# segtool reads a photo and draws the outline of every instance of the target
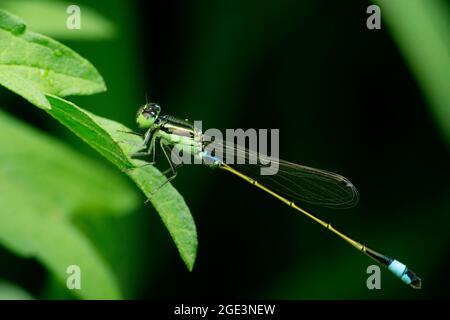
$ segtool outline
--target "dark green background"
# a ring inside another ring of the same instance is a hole
[[[339,211],[312,207],[308,208],[357,239],[405,263],[423,278],[423,290],[416,291],[403,284],[382,268],[382,290],[368,290],[366,268],[373,262],[325,230],[287,207],[232,176],[197,166],[184,167],[174,184],[186,200],[196,221],[199,238],[198,257],[192,274],[187,271],[170,237],[153,208],[147,205],[130,217],[81,225],[101,249],[118,276],[126,298],[281,298],[292,299],[315,298],[449,298],[448,290],[450,185],[449,148],[434,122],[427,102],[382,20],[382,30],[367,30],[366,25],[368,1],[237,1],[145,1],[78,1],[79,5],[87,4],[115,24],[117,33],[115,39],[100,41],[62,41],[93,63],[105,79],[109,92],[93,96],[70,98],[90,111],[133,127],[136,108],[145,102],[145,96],[162,105],[163,112],[204,122],[204,128],[280,128],[280,155],[283,159],[336,172],[348,177],[358,188],[362,199],[357,207]],[[22,260],[1,249],[0,276],[18,283],[40,298],[63,298],[67,295],[48,278],[42,267],[32,260]],[[100,157],[40,111],[24,106],[25,102],[2,89],[2,94],[9,102],[11,113],[65,140],[94,157]],[[121,250],[114,248],[108,238],[119,234],[123,238]]]

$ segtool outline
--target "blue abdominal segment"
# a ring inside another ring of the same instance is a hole
[[[394,260],[389,264],[388,269],[389,270],[402,280],[404,282],[407,284],[409,284],[411,283],[411,279],[409,277],[407,273],[408,269],[404,264],[396,260]]]

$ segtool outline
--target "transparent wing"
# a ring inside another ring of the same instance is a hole
[[[205,144],[205,151],[210,152],[212,149],[213,155],[237,170],[262,184],[277,193],[298,204],[305,202],[316,205],[333,208],[349,208],[355,206],[359,200],[359,196],[356,187],[346,178],[338,174],[293,163],[269,157],[265,155],[245,148],[241,146],[220,141],[213,141],[215,142]],[[270,175],[261,175],[261,169],[270,167],[274,168],[278,167],[278,173]]]

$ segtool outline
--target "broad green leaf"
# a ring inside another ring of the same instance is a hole
[[[61,283],[66,283],[67,275],[66,270],[69,265],[77,265],[81,268],[82,278],[82,288],[73,292],[85,298],[98,298],[113,299],[121,296],[115,276],[93,244],[73,223],[74,215],[84,215],[88,216],[106,214],[122,215],[131,212],[138,203],[136,195],[123,178],[84,156],[36,130],[30,128],[0,112],[0,242],[7,248],[24,257],[34,257],[47,267]]]
[[[119,123],[97,116],[78,107],[72,103],[57,97],[48,95],[47,98],[53,108],[46,111],[90,145],[130,177],[150,200],[157,211],[172,237],[179,251],[182,258],[189,270],[192,270],[195,261],[197,246],[197,234],[194,220],[183,198],[171,184],[167,184],[154,195],[150,197],[153,190],[165,182],[167,178],[158,170],[152,166],[142,166],[143,162],[132,158],[128,155],[142,148],[142,139],[135,135],[127,133],[131,130]]]
[[[19,18],[3,10],[0,10],[0,75],[0,84],[15,92],[34,104],[47,110],[49,106],[38,92],[61,96],[91,94],[106,90],[104,82],[97,70],[86,60],[72,50],[58,42],[47,37],[27,30],[25,23]]]
[[[94,40],[109,39],[113,37],[115,32],[113,25],[107,20],[95,11],[84,5],[79,5],[81,21],[80,29],[71,29],[67,27],[67,22],[71,17],[72,11],[68,10],[73,3],[69,2],[38,0],[12,0],[2,2],[2,8],[23,18],[31,29],[35,31],[60,40]]]
[[[0,281],[0,300],[33,300],[34,298],[27,292],[23,289],[15,285],[8,282],[2,281]]]

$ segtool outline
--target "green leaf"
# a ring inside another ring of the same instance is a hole
[[[107,90],[104,82],[97,70],[86,60],[70,49],[60,43],[45,36],[27,30],[24,22],[19,18],[1,9],[0,12],[0,84],[15,92],[34,104],[44,109],[49,109],[48,102],[44,101],[43,93],[52,94],[60,96],[91,94]]]
[[[113,25],[107,20],[95,11],[83,5],[79,5],[81,16],[81,29],[70,29],[66,27],[66,23],[71,14],[67,12],[67,8],[74,3],[69,2],[36,0],[32,1],[26,0],[14,0],[12,1],[2,1],[2,5],[3,9],[7,10],[21,17],[27,21],[27,25],[35,31],[57,39],[72,40],[96,40],[109,39],[113,37],[115,33]]]
[[[82,278],[81,290],[75,290],[74,293],[86,298],[97,298],[113,299],[121,296],[115,276],[100,254],[88,239],[73,223],[76,213],[89,216],[105,214],[121,215],[132,211],[138,202],[134,191],[122,177],[49,137],[16,121],[0,112],[0,242],[11,250],[24,257],[35,257],[47,267],[61,283],[65,284],[68,276],[66,272],[68,266],[77,265],[81,268]]]
[[[51,107],[46,98],[44,93],[37,88],[33,83],[33,82],[12,71],[9,71],[8,68],[4,68],[0,65],[0,84],[12,91],[13,91],[29,101],[35,105],[45,109],[51,108]]]
[[[135,135],[127,133],[130,129],[119,123],[95,115],[80,108],[74,104],[58,97],[48,95],[47,98],[53,108],[46,111],[90,145],[129,176],[143,192],[149,198],[153,190],[165,182],[167,178],[153,166],[146,166],[142,167],[143,161],[130,158],[130,154],[140,149],[142,145],[142,139]],[[162,220],[172,237],[182,258],[189,270],[192,270],[195,261],[198,242],[195,224],[194,220],[183,198],[171,184],[167,184],[149,199],[159,214]]]

